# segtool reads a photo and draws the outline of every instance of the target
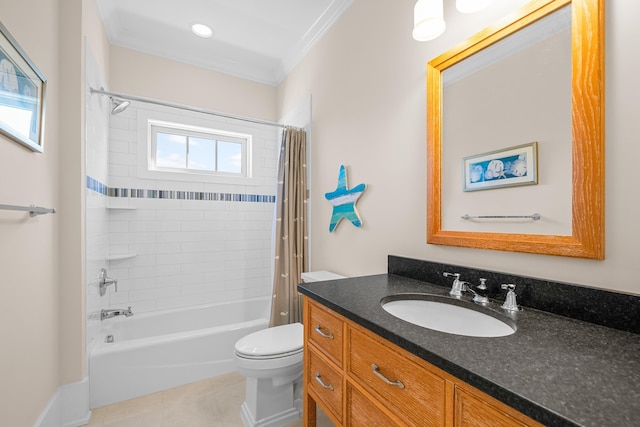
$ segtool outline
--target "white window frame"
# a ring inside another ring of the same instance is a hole
[[[251,178],[251,157],[252,135],[190,125],[179,123],[149,119],[147,122],[148,147],[147,166],[148,171],[153,172],[176,174],[208,176],[215,177],[240,178]],[[159,167],[156,162],[157,148],[156,136],[158,132],[174,134],[189,137],[196,137],[210,139],[218,141],[233,142],[241,144],[242,161],[241,162],[241,173],[225,172],[218,171],[193,169],[183,168]]]

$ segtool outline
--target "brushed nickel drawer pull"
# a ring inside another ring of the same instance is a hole
[[[374,363],[372,366],[373,373],[387,384],[393,386],[395,386],[401,389],[404,389],[405,387],[403,383],[400,380],[392,381],[387,378],[379,372],[379,367]]]
[[[325,384],[322,380],[319,372],[317,372],[315,376],[316,381],[324,388],[329,390],[332,391],[334,390],[333,386],[330,384]]]
[[[329,333],[327,334],[323,332],[320,328],[320,324],[315,327],[315,331],[323,337],[327,338],[332,339],[334,338],[333,334]]]

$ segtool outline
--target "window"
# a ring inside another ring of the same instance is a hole
[[[245,177],[249,176],[249,158],[251,136],[223,131],[164,122],[150,121],[150,158],[149,169],[153,170],[183,173],[201,173]]]

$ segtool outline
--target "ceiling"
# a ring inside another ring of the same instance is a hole
[[[274,86],[280,83],[286,76],[349,6],[353,0],[131,0],[96,0],[111,44],[186,63]],[[201,38],[190,32],[193,23],[201,23],[213,28],[213,37]]]

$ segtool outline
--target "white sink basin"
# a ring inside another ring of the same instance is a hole
[[[510,335],[515,332],[515,324],[506,319],[502,320],[485,313],[461,306],[471,304],[443,297],[416,294],[408,297],[398,296],[386,297],[381,304],[383,309],[394,316],[410,323],[430,329],[451,334],[478,337],[500,337]]]

